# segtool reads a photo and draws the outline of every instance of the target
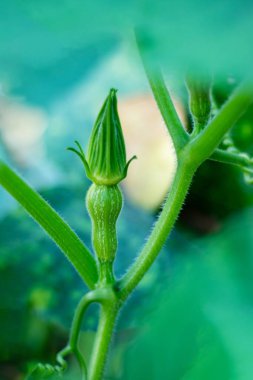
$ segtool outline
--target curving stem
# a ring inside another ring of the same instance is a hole
[[[65,370],[66,366],[66,362],[63,358],[68,355],[72,353],[74,354],[79,364],[82,376],[82,380],[87,380],[88,375],[87,372],[87,367],[84,359],[78,347],[78,343],[79,335],[84,314],[91,303],[100,303],[103,308],[104,303],[107,307],[106,301],[111,298],[111,292],[104,288],[99,288],[90,292],[83,296],[76,309],[72,324],[70,333],[69,342],[67,346],[57,355],[57,361]]]

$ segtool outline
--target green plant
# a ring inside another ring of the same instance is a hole
[[[187,83],[190,96],[190,109],[193,120],[193,128],[190,134],[185,130],[177,114],[159,68],[154,66],[141,48],[145,69],[156,101],[172,139],[177,157],[177,170],[170,190],[162,211],[146,243],[136,260],[121,279],[114,279],[113,264],[117,248],[116,222],[122,207],[122,196],[118,184],[126,175],[130,161],[126,162],[125,146],[117,111],[115,90],[111,90],[99,114],[93,129],[86,158],[79,143],[77,143],[78,149],[71,148],[82,160],[87,175],[93,183],[87,194],[87,207],[92,220],[93,234],[93,245],[97,261],[72,230],[53,209],[10,168],[4,163],[0,161],[0,183],[26,210],[42,227],[68,258],[90,290],[81,300],[76,310],[68,344],[57,356],[57,366],[38,364],[29,376],[30,379],[43,378],[65,371],[67,364],[64,358],[70,354],[74,354],[80,366],[82,379],[99,380],[102,376],[110,343],[117,317],[126,300],[134,290],[156,258],[175,223],[183,204],[193,178],[198,168],[204,161],[209,159],[241,167],[247,180],[251,183],[253,175],[253,159],[236,149],[228,133],[231,128],[253,100],[252,88],[245,82],[240,85],[217,113],[213,116],[211,112],[211,82],[199,82],[192,78],[188,78]],[[101,309],[96,337],[90,363],[88,367],[78,347],[78,338],[82,320],[87,308],[93,303],[98,303]]]

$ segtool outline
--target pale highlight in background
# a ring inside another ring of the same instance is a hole
[[[177,162],[175,150],[170,136],[165,126],[155,102],[153,98],[147,94],[142,94],[133,96],[119,101],[119,112],[126,144],[128,159],[134,155],[137,155],[138,159],[133,161],[130,166],[127,177],[123,182],[124,188],[129,198],[136,204],[147,210],[154,210],[162,203],[165,196],[169,189],[175,174],[177,166]],[[182,120],[184,120],[184,113],[180,104],[174,101],[177,110]]]
[[[32,162],[36,161],[42,153],[41,149],[42,137],[47,125],[47,120],[46,115],[41,108],[35,107],[21,103],[6,99],[7,100],[1,100],[0,105],[0,132],[3,140],[13,159],[22,166],[28,166]]]

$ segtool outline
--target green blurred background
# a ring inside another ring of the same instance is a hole
[[[119,246],[115,270],[120,277],[142,247],[157,216],[175,170],[175,157],[170,141],[150,93],[135,43],[133,28],[141,31],[151,55],[161,63],[177,109],[186,128],[190,128],[191,122],[188,110],[184,74],[190,68],[202,74],[211,71],[214,79],[213,96],[217,107],[221,106],[242,76],[252,79],[253,8],[250,1],[148,1],[70,1],[0,0],[0,156],[19,171],[63,216],[90,248],[90,223],[83,200],[89,185],[79,161],[65,149],[77,139],[86,147],[90,130],[104,98],[111,87],[119,88],[119,109],[127,144],[128,157],[136,153],[139,160],[133,163],[123,187],[126,202],[118,224]],[[207,161],[198,171],[178,222],[159,257],[123,310],[119,320],[111,351],[105,378],[113,380],[180,380],[218,379],[223,380],[251,380],[253,371],[253,188],[245,184],[238,169]],[[38,361],[54,363],[56,353],[66,342],[74,310],[85,289],[77,275],[47,236],[4,191],[0,188],[0,380],[22,380],[29,368]],[[238,147],[253,154],[253,106],[234,127],[232,135]],[[84,354],[89,357],[96,327],[97,309],[91,307],[82,329],[81,344]],[[78,379],[78,371],[73,360],[65,379]]]

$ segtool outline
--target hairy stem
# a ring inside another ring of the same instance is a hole
[[[101,305],[101,311],[100,318],[94,346],[90,364],[88,376],[88,380],[101,380],[102,378],[106,362],[108,351],[112,336],[115,324],[119,309],[118,304],[114,301]]]
[[[236,153],[231,152],[222,150],[220,149],[216,149],[213,154],[209,157],[210,160],[219,162],[236,166],[240,167],[244,169],[252,168],[253,170],[253,160],[247,154],[238,152]]]
[[[119,293],[118,295],[121,300],[125,300],[142,278],[156,258],[165,242],[179,214],[188,191],[194,172],[193,168],[192,168],[183,162],[180,163],[167,199],[159,218],[154,227],[151,234],[142,251],[132,266],[128,271],[119,284]]]
[[[86,294],[81,300],[75,312],[74,318],[72,323],[70,335],[69,342],[68,346],[75,355],[79,363],[82,374],[82,379],[85,380],[87,379],[87,369],[85,360],[82,356],[81,352],[79,351],[78,344],[78,340],[80,332],[81,325],[83,318],[84,314],[91,303],[99,303],[102,305],[108,301],[108,296],[111,297],[111,291],[105,288],[98,288]]]

